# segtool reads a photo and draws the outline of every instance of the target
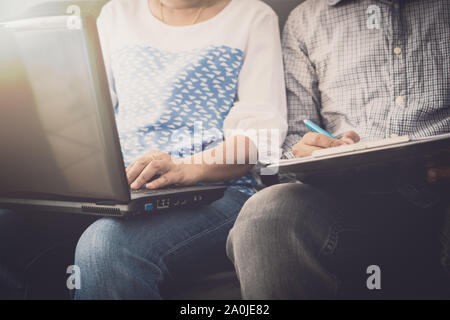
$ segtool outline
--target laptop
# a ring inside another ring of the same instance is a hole
[[[165,210],[209,204],[223,197],[226,186],[214,186],[171,187],[159,190],[147,190],[131,191],[128,186],[116,123],[94,17],[55,16],[13,21],[0,24],[0,207],[21,210],[62,212],[117,217],[126,217]]]

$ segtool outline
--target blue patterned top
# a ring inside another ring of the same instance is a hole
[[[216,146],[223,141],[223,124],[234,103],[237,92],[239,74],[243,63],[243,54],[241,50],[225,46],[209,46],[204,48],[183,52],[162,51],[153,47],[136,45],[122,47],[112,53],[111,62],[115,90],[119,101],[116,111],[117,124],[126,166],[149,150],[156,150],[183,157],[198,153]],[[255,192],[256,180],[250,173],[238,179],[225,183],[233,188],[251,195]]]

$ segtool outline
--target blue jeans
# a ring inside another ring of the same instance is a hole
[[[168,291],[175,290],[183,283],[197,277],[213,272],[227,262],[225,246],[227,237],[243,205],[249,197],[243,193],[233,190],[228,190],[223,198],[210,205],[198,208],[167,212],[125,220],[105,218],[95,222],[83,233],[76,248],[75,263],[80,269],[81,288],[75,291],[75,299],[162,299]]]

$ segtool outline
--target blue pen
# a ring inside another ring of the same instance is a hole
[[[336,139],[336,137],[335,137],[326,131],[310,120],[304,120],[305,125],[313,131],[317,133],[319,133],[327,136],[333,139]]]

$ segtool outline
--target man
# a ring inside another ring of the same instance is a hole
[[[247,202],[228,238],[227,253],[235,265],[244,299],[371,298],[386,298],[447,297],[448,284],[441,280],[449,270],[449,207],[448,202],[449,158],[443,158],[441,164],[430,164],[431,168],[418,172],[412,158],[411,167],[386,168],[379,172],[366,172],[340,183],[328,184],[282,184],[268,188],[254,196]],[[285,157],[304,157],[319,149],[357,142],[361,139],[382,139],[394,134],[422,137],[450,132],[450,2],[446,0],[418,1],[372,1],[309,0],[300,5],[291,15],[285,28],[283,41],[289,109],[289,133],[284,146]],[[334,140],[323,135],[308,132],[303,123],[304,118],[312,120],[340,139]]]

